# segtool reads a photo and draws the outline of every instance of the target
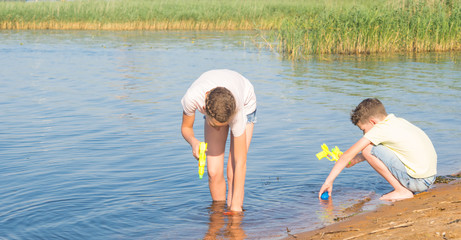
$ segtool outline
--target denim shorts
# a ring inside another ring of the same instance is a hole
[[[253,123],[253,124],[257,123],[257,119],[256,114],[257,109],[255,109],[255,111],[247,115],[247,123]],[[206,119],[206,115],[204,115],[203,118]]]
[[[257,119],[256,114],[257,109],[255,109],[255,111],[247,115],[247,123],[253,123],[253,124],[257,123]]]
[[[373,155],[382,161],[401,184],[408,189],[413,192],[420,192],[428,190],[429,188],[435,180],[435,175],[427,178],[414,178],[410,176],[407,172],[404,164],[400,160],[395,153],[385,146],[380,144],[372,147],[371,154]]]

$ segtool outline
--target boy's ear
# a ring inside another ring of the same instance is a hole
[[[369,119],[369,122],[373,124],[374,125],[378,123],[379,121],[375,118],[373,117]]]

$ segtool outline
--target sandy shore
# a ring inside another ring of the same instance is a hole
[[[430,240],[439,239],[461,239],[461,180],[458,173],[455,178],[435,184],[428,192],[418,194],[413,198],[397,202],[381,207],[374,211],[369,212],[356,215],[340,222],[313,231],[296,234],[290,234],[285,240],[302,239],[339,239],[346,240],[351,239],[355,240],[360,239],[410,239],[415,240],[426,239]]]

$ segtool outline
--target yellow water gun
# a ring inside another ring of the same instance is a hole
[[[207,149],[207,143],[203,142],[200,142],[199,149],[199,164],[198,168],[199,178],[202,179],[204,173],[204,169],[206,164],[206,153],[205,153]]]
[[[330,161],[337,161],[339,158],[343,153],[344,152],[341,152],[337,146],[336,146],[330,150],[326,144],[323,144],[321,145],[322,151],[316,154],[317,158],[320,160],[325,157]]]

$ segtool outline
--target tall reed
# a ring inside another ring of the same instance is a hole
[[[234,1],[212,0],[79,0],[62,2],[0,2],[0,28],[5,29],[35,29],[39,28],[56,29],[102,29],[125,30],[167,30],[171,29],[222,30],[273,29],[279,25],[280,20],[293,9],[280,0],[238,0]]]
[[[313,54],[361,54],[395,52],[417,52],[438,51],[461,50],[461,1],[457,0],[445,1],[416,0],[412,1],[381,2],[370,6],[356,5],[347,7],[335,8],[324,7],[307,9],[303,16],[299,15],[292,18],[284,19],[277,31],[273,33],[272,40],[276,42],[278,50],[286,56],[296,59]]]

